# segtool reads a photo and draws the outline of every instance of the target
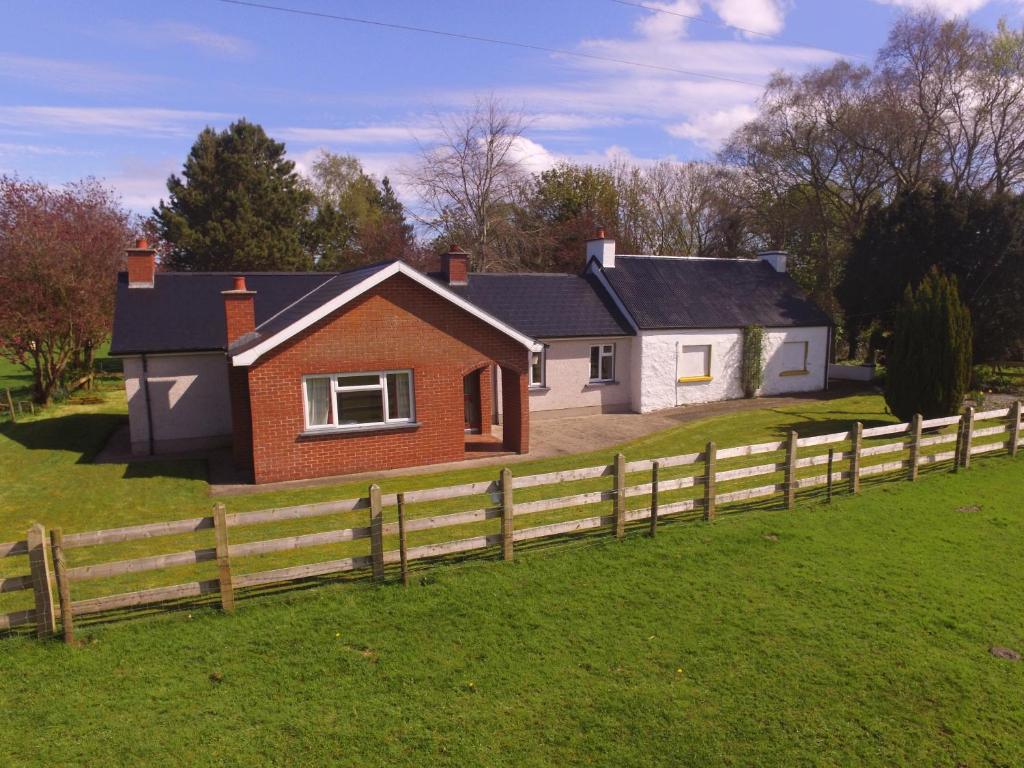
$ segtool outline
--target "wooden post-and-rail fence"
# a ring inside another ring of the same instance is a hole
[[[23,540],[0,544],[0,558],[26,558],[27,574],[0,578],[0,593],[32,591],[33,608],[0,615],[0,631],[34,625],[37,636],[48,637],[61,629],[64,641],[72,642],[78,617],[217,594],[224,612],[232,612],[239,589],[368,569],[376,582],[385,580],[388,565],[398,565],[402,584],[408,584],[410,562],[496,547],[502,559],[512,561],[517,543],[604,528],[620,539],[630,523],[642,522],[653,536],[660,518],[688,513],[712,522],[721,506],[779,495],[783,508],[792,509],[801,490],[825,485],[831,495],[834,485],[848,480],[847,491],[859,494],[863,478],[918,480],[922,468],[946,465],[955,471],[969,469],[973,458],[1002,451],[1016,457],[1022,444],[1022,407],[1019,401],[1009,408],[925,420],[916,415],[909,423],[865,427],[857,422],[847,431],[803,438],[791,431],[785,440],[726,448],[709,441],[702,452],[629,462],[620,452],[611,464],[516,477],[507,467],[494,480],[390,494],[374,483],[365,497],[230,514],[222,503],[214,506],[211,516],[69,534],[34,523]],[[215,561],[217,578],[104,596],[73,600],[76,583]],[[211,547],[77,566],[68,563],[67,550],[196,533],[212,530]],[[369,554],[250,573],[233,572],[233,565],[239,558],[363,540],[369,541]],[[231,544],[230,529],[361,511],[368,511],[368,525]],[[497,532],[410,547],[410,533],[497,521]],[[409,516],[408,506],[485,496],[489,504],[465,511]],[[611,501],[606,512],[525,527],[515,525],[524,517],[585,507],[592,509]],[[542,492],[569,484],[610,482],[610,487],[550,498],[533,498]],[[769,484],[737,488],[733,485],[759,478]],[[398,550],[385,550],[387,537],[398,537]],[[776,454],[774,462],[754,463],[764,454]],[[643,505],[630,507],[629,499],[647,498]],[[824,466],[824,476],[802,471]],[[393,508],[397,517],[391,522],[384,510]],[[826,451],[806,456],[810,447]],[[835,470],[835,462],[845,462],[845,469]],[[688,490],[695,496],[678,498]]]

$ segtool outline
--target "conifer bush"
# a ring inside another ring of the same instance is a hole
[[[972,351],[972,329],[969,311],[960,299],[956,278],[944,275],[934,267],[915,290],[907,285],[902,304],[897,308],[886,363],[885,399],[891,411],[904,422],[919,412],[925,419],[958,414],[970,382]]]

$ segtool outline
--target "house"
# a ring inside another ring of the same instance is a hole
[[[258,483],[454,461],[465,457],[468,433],[488,438],[499,423],[503,451],[527,453],[531,415],[616,411],[644,411],[743,396],[739,364],[745,326],[756,324],[766,328],[763,394],[814,391],[826,387],[832,323],[786,275],[786,255],[775,251],[753,260],[616,255],[614,241],[601,234],[587,244],[587,264],[580,274],[477,274],[468,272],[468,255],[456,247],[442,257],[440,272],[425,274],[397,260],[339,273],[157,273],[155,252],[142,242],[128,252],[128,271],[119,275],[111,354],[123,357],[133,452],[166,453],[231,445],[237,463]]]

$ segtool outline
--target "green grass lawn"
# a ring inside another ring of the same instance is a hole
[[[62,527],[66,533],[209,515],[214,499],[209,498],[204,465],[196,460],[100,465],[89,461],[124,418],[123,396],[115,389],[108,390],[104,404],[87,406],[61,405],[36,418],[0,427],[0,542],[23,538],[30,523],[38,521],[50,528]],[[870,425],[892,420],[878,395],[863,395],[826,401],[804,400],[789,406],[726,415],[678,426],[620,447],[631,460],[700,451],[711,438],[721,447],[777,439],[793,428],[806,435],[838,431],[859,418]],[[69,552],[69,563],[73,566],[212,546],[212,531],[190,535],[139,541]],[[216,574],[215,562],[76,584],[75,599],[210,578]],[[366,481],[305,489],[269,492],[224,499],[229,511],[242,511],[364,496],[368,485]],[[367,512],[363,511],[233,530],[232,542],[243,542],[367,524]],[[247,558],[234,564],[237,574],[368,553],[369,541],[362,541]],[[468,464],[466,468],[442,473],[380,480],[385,492],[494,479],[500,468]],[[516,475],[609,463],[616,448],[584,454],[513,464]],[[498,520],[483,523],[410,534],[410,547],[497,531]],[[517,491],[517,500],[565,495],[610,487],[610,478]],[[468,498],[409,506],[410,516],[460,511],[491,505],[485,497]],[[540,524],[600,513],[601,505],[530,516],[521,526]],[[31,607],[30,592],[0,594],[0,613]],[[24,557],[0,559],[0,576],[19,575],[27,569]],[[663,472],[663,479],[701,471],[699,466]],[[665,503],[697,493],[699,488],[662,495]],[[761,463],[782,458],[761,455],[737,463]],[[639,474],[630,477],[630,484],[644,482],[650,478]],[[387,537],[386,548],[397,548],[396,537]],[[395,511],[389,508],[385,519],[394,519]],[[631,504],[642,507],[644,499],[637,498]]]
[[[410,589],[346,582],[243,601],[232,618],[207,608],[86,629],[82,648],[18,637],[0,641],[0,719],[4,724],[4,765],[128,765],[751,766],[1014,766],[1024,764],[1024,665],[990,656],[991,645],[1024,650],[1019,581],[1022,565],[1021,459],[987,458],[964,473],[936,473],[915,484],[896,482],[837,497],[832,505],[807,503],[790,512],[764,511],[724,517],[710,524],[664,524],[654,540],[637,532],[618,542],[605,535],[519,554],[516,563],[478,562],[423,571]],[[198,480],[146,478],[128,481],[149,497],[117,496],[135,512],[184,513],[178,503],[204,505]],[[74,463],[77,448],[42,469],[70,490],[76,476],[99,469]],[[92,478],[79,495],[83,500],[118,483]],[[65,508],[39,486],[35,498],[50,513]],[[5,518],[17,530],[23,513],[6,506]],[[161,484],[176,497],[163,500],[154,489]]]

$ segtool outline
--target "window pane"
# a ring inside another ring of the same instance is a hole
[[[531,359],[531,376],[530,383],[534,385],[539,385],[543,384],[543,354],[539,352],[533,352]]]
[[[380,380],[378,374],[358,374],[356,375],[339,375],[337,378],[337,383],[339,387],[367,386],[379,386]]]
[[[600,378],[604,380],[612,380],[614,376],[614,356],[608,355],[601,358],[601,373]]]
[[[388,406],[389,419],[411,419],[410,373],[393,373],[387,374]]]
[[[807,348],[807,342],[785,342],[782,346],[782,371],[805,371]]]
[[[379,423],[384,422],[383,399],[383,393],[379,390],[371,391],[337,392],[338,424],[342,426],[356,424]]]
[[[307,426],[323,426],[331,423],[330,404],[330,393],[331,383],[329,378],[314,378],[306,380],[307,416]]]
[[[613,346],[611,345],[604,345],[602,349],[602,351],[606,354],[611,354],[613,351]]]
[[[599,366],[600,352],[600,347],[596,346],[591,347],[590,366],[590,378],[594,380],[598,379],[600,370]]]
[[[680,377],[685,378],[701,377],[710,375],[710,345],[683,346],[681,353],[680,368]]]

